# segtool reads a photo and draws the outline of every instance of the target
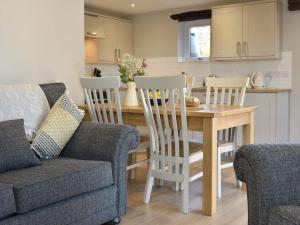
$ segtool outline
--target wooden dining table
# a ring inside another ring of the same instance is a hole
[[[210,216],[215,215],[217,208],[217,198],[216,194],[217,186],[217,157],[218,135],[218,131],[229,128],[242,126],[243,136],[243,144],[253,144],[254,134],[254,114],[257,108],[255,107],[246,107],[222,105],[202,105],[199,107],[186,107],[188,130],[193,131],[199,131],[203,132],[203,182],[202,214]],[[142,107],[140,106],[131,107],[122,105],[122,109],[123,123],[134,126],[147,126]],[[82,106],[83,109],[87,111],[87,106]]]

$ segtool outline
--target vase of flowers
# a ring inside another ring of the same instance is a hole
[[[139,104],[136,91],[136,85],[134,79],[137,76],[144,76],[145,74],[145,69],[147,65],[144,58],[140,64],[137,59],[132,56],[128,54],[124,54],[118,63],[121,81],[127,85],[127,91],[124,104],[127,106],[138,106]]]

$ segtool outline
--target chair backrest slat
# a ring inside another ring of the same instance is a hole
[[[185,144],[184,157],[180,155],[180,148],[178,129],[181,129],[187,138],[187,124],[184,92],[185,84],[185,77],[181,76],[173,76],[171,77],[136,77],[135,79],[144,111],[146,121],[149,130],[152,150],[151,153],[153,159],[155,159],[156,169],[158,171],[169,176],[180,173],[180,167],[179,163],[184,161],[177,159],[187,158],[188,163],[189,153],[188,144]],[[181,116],[181,124],[179,125],[177,120],[177,116]],[[160,93],[160,106],[158,103],[159,99],[155,94]],[[176,105],[175,94],[179,100],[179,105]],[[172,140],[172,130],[174,133],[174,140]],[[182,141],[188,143],[188,139],[186,138]],[[149,92],[152,92],[152,98],[149,97]],[[152,108],[154,112],[154,116],[152,113]],[[150,104],[152,100],[153,105]],[[178,106],[180,110],[178,113]]]
[[[218,87],[214,88],[214,103],[212,104],[217,104],[218,100],[218,88],[216,88]]]
[[[114,115],[113,113],[112,102],[112,98],[110,89],[106,89],[107,97],[107,99],[109,107],[109,112],[110,120],[114,125],[115,123]]]
[[[215,90],[214,91],[213,98],[214,96],[213,104],[220,104],[235,105],[242,106],[244,102],[246,88],[249,84],[249,79],[248,77],[226,78],[220,78],[208,77],[205,81],[207,89],[206,94],[206,104],[210,104],[211,102],[211,89]],[[219,97],[219,90],[221,90],[221,97]],[[226,95],[227,93],[227,101],[225,104]]]
[[[174,143],[174,150],[173,154],[175,155],[175,158],[179,158],[180,157],[179,148],[179,143],[178,128],[177,120],[176,116],[176,112],[175,107],[171,107],[171,116],[172,124],[175,136]],[[170,101],[170,105],[175,105],[175,94],[174,89],[169,89],[170,97],[169,95]],[[175,169],[176,169],[175,173],[178,174],[179,165],[177,164],[175,164]],[[180,102],[180,93],[177,93],[177,94],[179,97],[179,104]],[[179,92],[179,90],[176,91]]]
[[[95,89],[90,91],[93,93],[93,100],[92,98],[90,99],[93,103],[93,107],[96,109],[95,112],[99,121],[102,122],[103,122],[103,119],[99,104],[100,103],[98,102],[102,100],[98,98],[98,95],[96,90]]]
[[[118,89],[119,89],[121,85],[120,78],[116,76],[110,77],[92,78],[80,78],[80,82],[82,87],[84,91],[85,100],[88,106],[89,113],[91,117],[94,122],[106,123],[110,123],[114,124],[116,123],[123,124],[121,107],[119,93]],[[117,113],[117,122],[114,116],[114,105]]]
[[[221,98],[220,103],[221,104],[223,105],[225,100],[225,96],[226,92],[225,94],[226,90],[225,88],[222,88]]]
[[[167,139],[168,153],[167,151],[168,159],[168,164],[169,166],[172,162],[171,163],[171,158],[172,152],[171,154],[172,148],[172,144],[171,131],[168,116],[167,108],[166,104],[166,100],[165,91],[161,89],[159,91],[161,98],[161,102],[163,113],[164,123],[166,139]],[[163,159],[162,164],[162,168],[164,168],[166,164],[165,159],[166,154],[165,149],[166,148],[162,148],[163,152],[162,153]],[[171,173],[171,171],[168,172]]]
[[[100,100],[102,112],[103,117],[104,121],[104,123],[109,123],[107,115],[106,104],[105,106],[105,101],[103,93],[103,90],[101,89],[99,89],[100,99],[102,100]]]

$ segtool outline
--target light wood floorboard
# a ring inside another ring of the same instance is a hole
[[[152,194],[150,204],[144,204],[143,199],[144,190],[146,179],[147,167],[142,167],[137,169],[135,180],[129,181],[128,188],[128,212],[122,219],[121,225],[205,225],[247,225],[247,201],[246,192],[239,190],[236,186],[236,182],[234,176],[234,172],[232,168],[224,169],[222,175],[222,198],[218,202],[217,214],[212,217],[208,217],[201,214],[201,208],[202,188],[201,179],[190,183],[190,192],[189,196],[190,204],[190,212],[187,216],[181,212],[181,192],[174,192],[172,183],[166,183],[164,187],[154,186]]]

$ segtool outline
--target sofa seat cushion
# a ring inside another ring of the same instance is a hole
[[[269,225],[300,225],[300,206],[280,206],[272,209],[270,213],[270,221]]]
[[[14,196],[13,191],[13,189],[11,185],[4,184],[0,183],[0,220],[16,212],[16,208]]]
[[[23,214],[19,214],[12,216],[0,221],[0,225],[76,225],[99,225],[118,217],[117,202],[117,186],[111,185],[106,188],[90,192],[73,197],[67,199],[56,203],[33,210]]]
[[[17,210],[17,213],[24,213],[30,210],[44,206],[75,196],[88,192],[103,188],[113,184],[112,168],[110,162],[96,161],[89,161],[61,158],[48,160],[43,161],[41,166],[33,167],[21,170],[12,171],[0,174],[0,182],[13,185],[14,192]]]

